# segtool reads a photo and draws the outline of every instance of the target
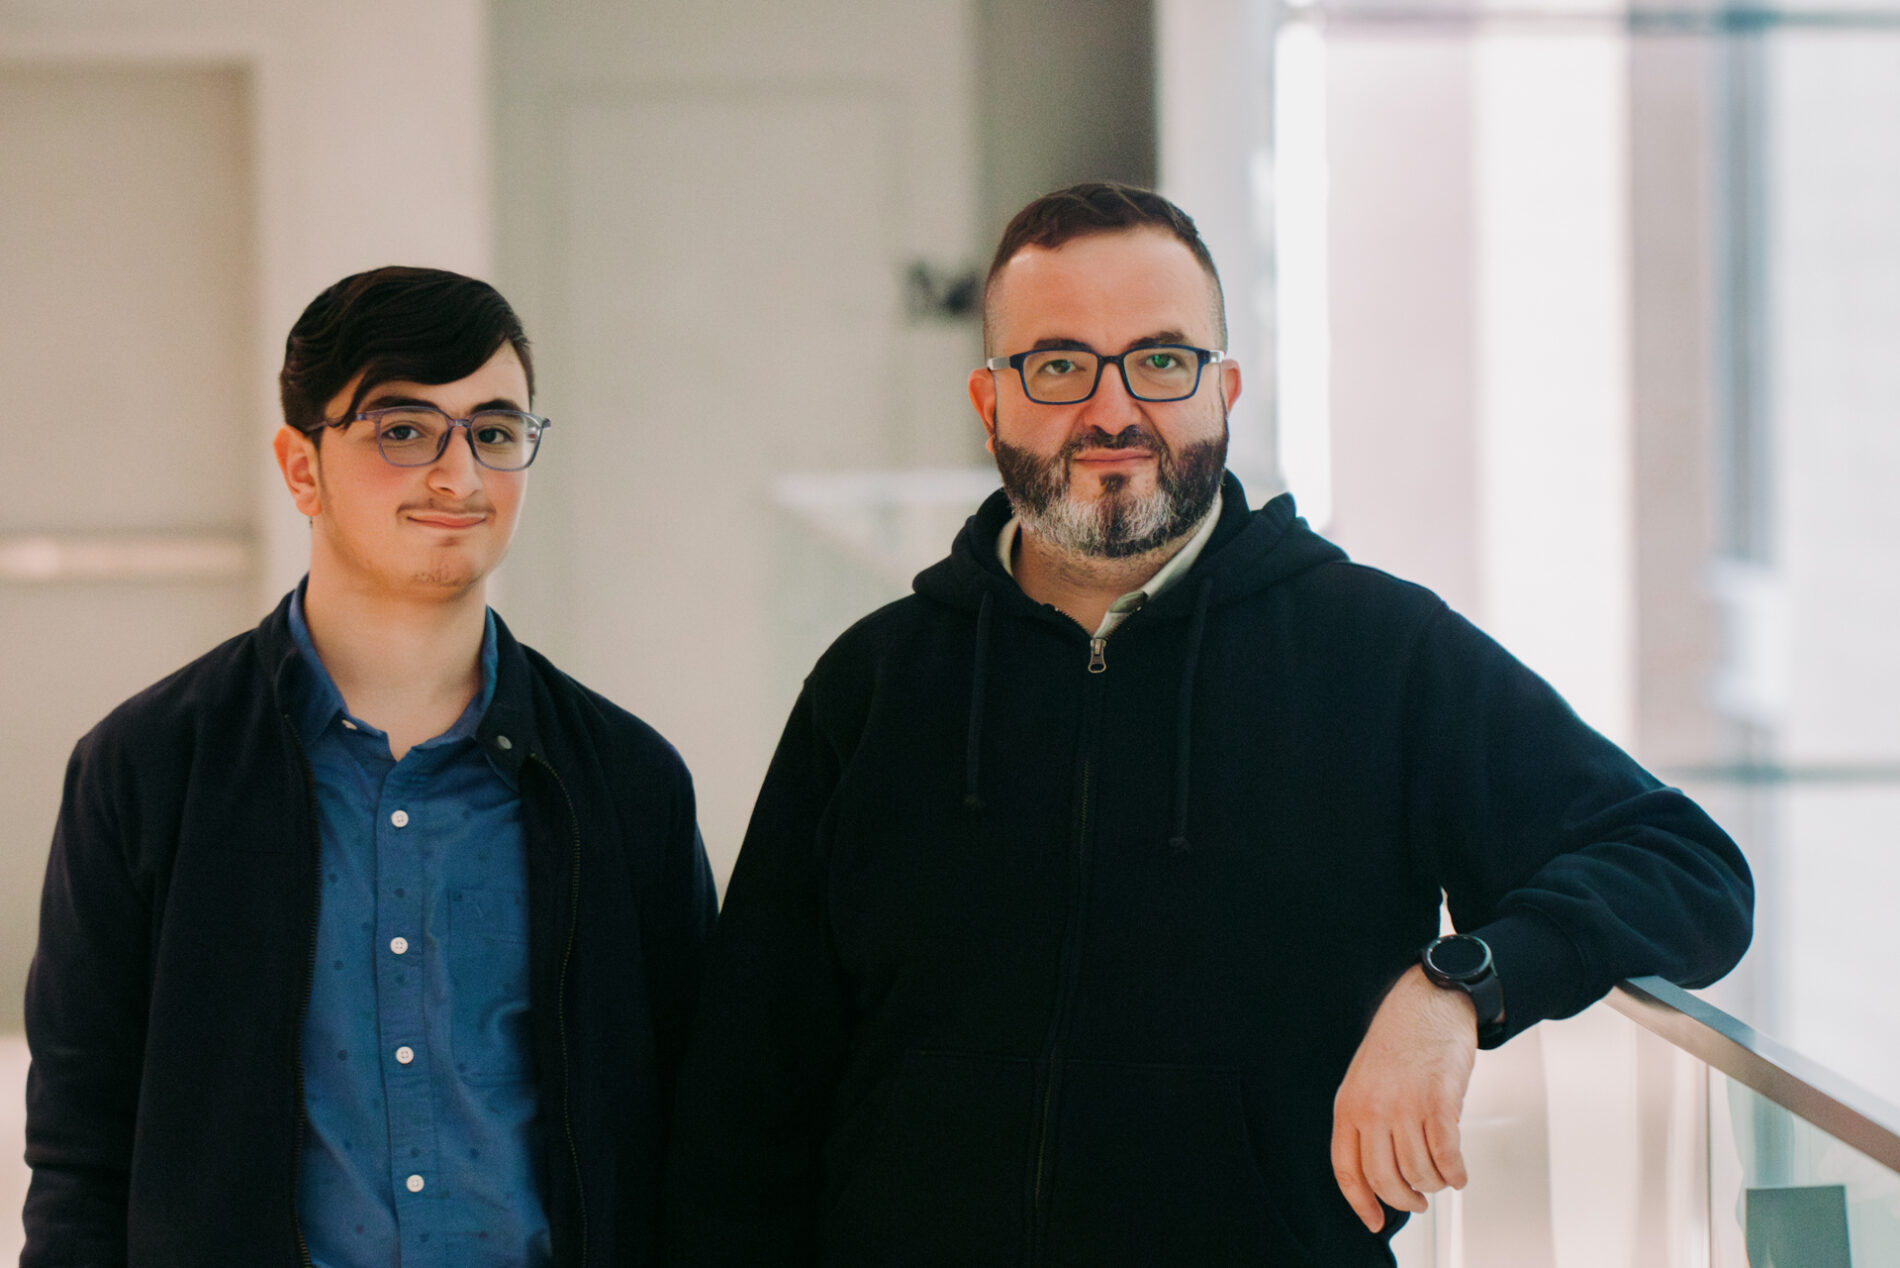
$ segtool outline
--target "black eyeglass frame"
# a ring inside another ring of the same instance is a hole
[[[1179,344],[1152,344],[1130,348],[1120,354],[1103,354],[1087,348],[1037,348],[1014,354],[989,358],[983,363],[991,372],[1012,368],[1017,374],[1026,398],[1035,403],[1049,405],[1079,404],[1092,398],[1099,387],[1104,370],[1112,362],[1121,374],[1125,389],[1132,398],[1149,403],[1169,403],[1188,399],[1196,395],[1205,369],[1208,365],[1221,363],[1228,358],[1224,351]],[[1086,395],[1068,400],[1049,401],[1036,397],[1029,387],[1023,365],[1027,359],[1039,353],[1082,352],[1098,359],[1095,377]],[[1193,385],[1185,393],[1163,397],[1147,396],[1136,390],[1129,377],[1124,361],[1127,356],[1146,354],[1164,350],[1193,354],[1197,360]]]
[[[543,435],[552,424],[551,419],[524,411],[504,410],[482,410],[465,417],[453,417],[435,406],[420,404],[395,406],[357,412],[339,420],[326,420],[322,425],[327,428],[345,429],[353,422],[369,422],[375,427],[379,455],[390,465],[405,469],[427,466],[439,461],[445,453],[456,428],[460,426],[476,464],[491,470],[509,472],[524,471],[535,462]],[[440,438],[435,452],[427,458],[412,462],[400,462],[392,458],[383,444],[383,420],[388,414],[432,412],[444,419],[447,425]],[[518,466],[506,467],[496,465],[484,459],[473,438],[472,424],[482,419],[497,417],[527,421],[531,428],[532,444],[527,460]]]

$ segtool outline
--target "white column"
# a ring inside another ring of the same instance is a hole
[[[1271,228],[1267,175],[1270,137],[1271,12],[1267,0],[1155,0],[1158,181],[1161,192],[1193,217],[1221,272],[1229,327],[1229,348],[1243,370],[1243,393],[1230,415],[1232,434],[1230,465],[1250,484],[1249,495],[1256,502],[1278,489],[1279,480],[1274,461],[1272,354],[1262,313],[1272,297],[1266,248]]]
[[[1480,584],[1485,628],[1559,688],[1584,718],[1617,740],[1629,743],[1634,724],[1633,501],[1628,285],[1627,72],[1624,35],[1606,28],[1602,33],[1498,34],[1481,37],[1476,48],[1475,172],[1477,213]]]

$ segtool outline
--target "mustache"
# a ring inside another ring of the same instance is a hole
[[[1151,435],[1138,424],[1133,424],[1118,433],[1110,434],[1098,426],[1065,442],[1061,455],[1066,458],[1087,450],[1135,450],[1158,453],[1167,452],[1158,438]]]

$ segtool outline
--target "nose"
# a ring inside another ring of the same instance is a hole
[[[1128,392],[1123,362],[1117,362],[1112,365],[1104,364],[1094,393],[1083,405],[1077,420],[1082,427],[1096,426],[1109,435],[1116,435],[1130,426],[1140,424],[1144,418],[1141,403]]]
[[[450,433],[443,451],[429,468],[428,483],[432,490],[457,499],[467,497],[480,488],[482,479],[479,465],[475,459],[471,434],[467,422],[458,422],[451,425]],[[459,428],[461,433],[459,437],[453,433]]]

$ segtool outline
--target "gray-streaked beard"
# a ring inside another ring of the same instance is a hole
[[[1178,453],[1141,427],[1133,426],[1112,437],[1098,428],[1072,439],[1047,459],[996,438],[995,459],[1006,495],[1022,525],[1049,547],[1072,556],[1116,559],[1148,553],[1191,532],[1207,514],[1219,489],[1229,444],[1225,416],[1219,437],[1183,446]],[[1126,476],[1116,475],[1103,479],[1101,496],[1089,501],[1073,496],[1071,459],[1085,449],[1138,449],[1157,455],[1156,488],[1142,497],[1128,493]]]

